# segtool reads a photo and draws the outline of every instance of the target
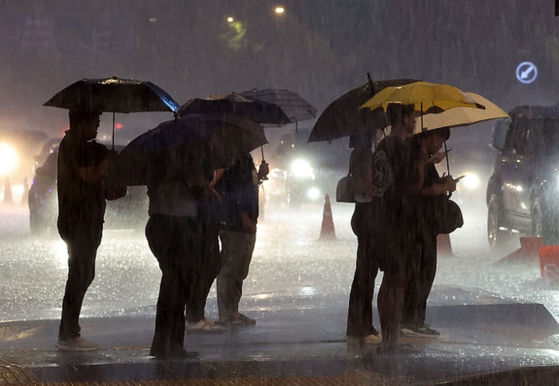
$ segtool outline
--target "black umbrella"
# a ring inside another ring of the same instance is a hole
[[[122,79],[115,77],[100,79],[83,79],[64,88],[42,105],[47,106],[86,111],[113,112],[113,147],[114,145],[114,113],[152,112],[163,111],[175,112],[180,106],[172,97],[159,87],[150,82],[133,79]]]
[[[177,116],[187,116],[193,114],[210,114],[215,113],[236,115],[258,123],[285,125],[292,122],[281,107],[275,104],[249,98],[235,92],[228,94],[218,94],[205,97],[192,99],[186,102],[177,112]]]
[[[318,110],[307,101],[296,93],[286,89],[252,89],[252,90],[241,92],[242,95],[250,98],[263,101],[277,105],[282,108],[291,121],[289,122],[297,122],[316,118]]]
[[[194,163],[199,161],[199,154],[211,160],[211,167],[215,169],[225,167],[239,158],[249,153],[256,148],[267,143],[263,127],[255,122],[234,115],[212,114],[201,114],[176,118],[162,123],[155,128],[135,138],[120,152],[112,166],[108,179],[110,185],[122,186],[147,185],[155,178],[165,172],[165,168],[170,166],[191,168],[195,167]],[[170,158],[173,164],[169,165]]]
[[[394,80],[371,81],[346,93],[334,101],[322,112],[314,126],[309,136],[308,142],[330,141],[358,133],[363,130],[369,130],[379,127],[383,128],[386,127],[386,115],[381,111],[371,111],[359,108],[373,96],[384,88],[412,83],[418,81],[411,79],[392,79]]]

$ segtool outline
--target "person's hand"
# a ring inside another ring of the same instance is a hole
[[[264,160],[262,160],[261,164],[260,164],[258,172],[258,176],[260,180],[267,180],[267,176],[269,173],[269,164]]]
[[[428,163],[438,164],[439,163],[446,157],[445,153],[437,153],[432,156],[431,156],[427,162]]]
[[[445,176],[443,174],[443,183],[445,187],[445,189],[449,192],[453,192],[456,190],[457,184],[457,180],[453,179],[451,175]]]

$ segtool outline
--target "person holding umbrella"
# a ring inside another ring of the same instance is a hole
[[[64,351],[85,351],[98,349],[98,345],[82,338],[80,334],[79,318],[84,297],[87,290],[94,278],[96,254],[101,242],[106,202],[105,198],[104,179],[116,154],[95,141],[100,121],[100,112],[70,109],[69,114],[70,129],[66,133],[59,146],[57,180],[59,213],[57,223],[59,234],[67,245],[69,257],[68,261],[69,269],[63,301],[57,348]]]
[[[147,184],[149,201],[149,220],[146,226],[146,236],[150,249],[158,261],[162,275],[156,311],[155,331],[150,354],[158,359],[196,357],[197,353],[187,352],[183,349],[186,323],[185,308],[189,307],[193,311],[201,308],[203,314],[203,305],[197,307],[196,303],[200,298],[207,274],[201,271],[207,266],[205,261],[208,256],[206,229],[202,211],[205,204],[219,199],[219,195],[209,186],[208,181],[213,175],[208,148],[197,145],[178,148],[160,155],[160,162],[152,162],[149,167],[158,170],[148,172],[151,177]],[[217,231],[215,235],[217,242]]]
[[[349,343],[378,344],[381,340],[381,336],[373,325],[373,311],[372,306],[375,281],[378,271],[378,262],[375,256],[374,243],[371,243],[371,224],[374,219],[373,207],[371,203],[373,175],[372,170],[373,153],[372,148],[372,136],[370,131],[366,131],[351,135],[349,141],[349,147],[353,149],[350,156],[349,167],[349,173],[352,182],[355,201],[355,209],[351,221],[351,227],[358,239],[358,243],[355,273],[351,288],[348,309],[346,335]]]
[[[392,126],[390,135],[380,141],[373,156],[372,211],[374,218],[372,222],[371,247],[376,254],[378,266],[384,273],[377,300],[382,336],[379,352],[384,353],[398,351],[414,351],[413,347],[398,345],[399,326],[403,312],[405,287],[408,282],[412,260],[414,256],[412,247],[415,240],[415,221],[411,198],[414,191],[418,191],[422,183],[420,170],[424,165],[412,163],[408,139],[414,132],[416,112],[413,105],[404,105],[392,103],[387,106],[387,116]]]
[[[437,262],[437,239],[438,231],[435,217],[437,201],[441,199],[446,199],[446,195],[456,190],[457,181],[449,175],[440,177],[434,165],[444,159],[444,153],[438,154],[444,143],[450,136],[450,131],[448,127],[427,131],[414,135],[410,140],[413,163],[425,165],[424,170],[423,184],[418,193],[414,195],[412,199],[417,212],[417,231],[416,256],[412,262],[412,270],[406,287],[401,332],[407,336],[423,336],[435,337],[440,334],[425,323],[426,305],[435,277]]]

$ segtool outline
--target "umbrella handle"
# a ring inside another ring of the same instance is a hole
[[[447,143],[445,140],[444,142],[445,156],[447,167],[447,172],[449,176],[451,175],[450,170],[450,168],[448,156],[449,151],[447,147]],[[449,199],[452,195],[452,192],[448,192],[448,195]]]
[[[261,146],[261,149],[262,161],[266,161],[265,160],[263,148],[263,146]]]
[[[113,119],[112,136],[112,149],[113,151],[115,147],[114,146],[115,129],[115,112],[113,112]]]

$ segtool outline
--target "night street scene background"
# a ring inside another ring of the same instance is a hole
[[[68,129],[68,110],[41,106],[58,91],[79,79],[112,77],[149,80],[169,93],[181,105],[192,98],[264,88],[293,90],[322,112],[337,97],[367,82],[367,73],[374,80],[409,78],[452,85],[484,96],[507,112],[519,105],[553,106],[559,104],[559,26],[552,0],[287,0],[280,2],[263,0],[0,0],[0,368],[7,363],[48,367],[124,361],[147,364],[161,273],[144,235],[147,212],[145,192],[139,188],[137,217],[119,224],[117,210],[108,205],[106,227],[97,257],[96,278],[85,296],[81,325],[107,349],[102,356],[71,358],[57,356],[54,347],[68,267],[66,246],[57,234],[55,222],[45,222],[37,232],[32,232],[27,194],[37,170]],[[425,344],[422,360],[401,359],[392,367],[367,366],[374,353],[348,353],[345,346],[345,313],[355,266],[357,239],[349,226],[354,204],[335,202],[335,183],[348,172],[349,151],[347,138],[318,143],[305,143],[316,119],[278,127],[265,127],[269,144],[253,152],[256,165],[265,157],[272,169],[288,169],[286,153],[294,146],[312,167],[315,179],[303,196],[289,199],[275,188],[273,177],[263,185],[255,252],[240,307],[259,322],[245,335],[185,339],[187,348],[201,351],[203,361],[276,361],[273,347],[294,361],[321,358],[321,372],[332,377],[337,367],[327,365],[359,358],[362,368],[391,381],[432,384],[445,379],[447,369],[455,380],[470,374],[524,368],[556,369],[559,358],[559,277],[543,276],[537,256],[505,265],[501,259],[521,247],[518,233],[505,249],[491,250],[488,245],[486,188],[498,151],[490,145],[494,121],[453,129],[449,144],[452,175],[469,174],[452,198],[462,207],[465,225],[450,235],[450,243],[441,250],[433,293],[427,308],[428,322],[442,333],[439,341]],[[120,148],[139,135],[174,117],[172,113],[116,114],[115,145]],[[319,241],[324,219],[326,194],[331,202],[335,239]],[[98,141],[112,143],[112,113],[101,116]],[[206,310],[208,318],[217,318],[216,291],[212,287]],[[473,334],[460,329],[468,315],[482,318]],[[296,322],[303,338],[292,352],[289,345],[299,330],[288,332],[290,320]],[[121,359],[125,344],[136,345],[135,359]],[[135,320],[138,325],[113,324],[121,329],[111,336],[111,321]],[[458,370],[448,364],[461,358],[474,358]],[[542,384],[557,382],[554,374],[536,379]],[[377,326],[376,295],[383,275],[379,272],[375,294],[375,322]],[[469,305],[477,307],[471,311],[447,311]],[[256,376],[283,375],[255,370]],[[242,378],[241,364],[231,371]],[[498,303],[499,311],[481,308]],[[306,314],[317,325],[305,325]],[[274,337],[277,325],[285,331]],[[138,343],[128,336],[137,332]],[[122,379],[134,379],[128,372]]]

